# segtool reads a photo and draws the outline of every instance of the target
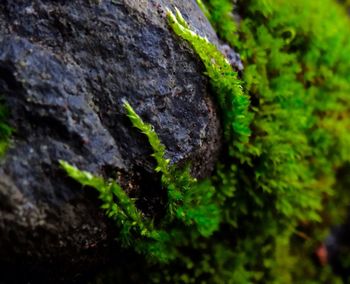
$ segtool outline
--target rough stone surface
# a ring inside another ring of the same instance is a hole
[[[220,131],[217,112],[208,91],[208,81],[203,75],[203,66],[192,50],[168,29],[163,8],[177,6],[196,31],[217,43],[215,34],[193,0],[19,0],[2,0],[0,7],[0,92],[11,112],[10,123],[15,130],[9,151],[0,163],[0,282],[27,283],[29,278],[42,283],[69,282],[109,260],[115,229],[101,212],[94,192],[79,190],[80,186],[66,177],[65,173],[58,168],[58,160],[63,159],[81,168],[106,177],[116,177],[130,194],[139,198],[139,206],[148,215],[160,214],[164,201],[157,176],[153,173],[154,161],[149,156],[151,152],[145,137],[132,128],[122,108],[122,100],[127,99],[144,120],[153,124],[168,151],[169,158],[175,163],[192,162],[194,176],[205,177],[212,169],[220,147]]]

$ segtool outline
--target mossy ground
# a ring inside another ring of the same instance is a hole
[[[346,213],[346,197],[343,176],[336,173],[348,166],[350,159],[350,22],[345,10],[337,2],[330,0],[311,1],[307,0],[260,0],[238,1],[235,7],[230,0],[208,0],[199,2],[221,38],[240,52],[245,68],[241,79],[215,47],[194,33],[179,13],[168,13],[170,27],[195,50],[205,65],[207,74],[211,80],[212,89],[222,113],[222,122],[225,130],[226,152],[212,177],[205,181],[198,183],[189,176],[188,170],[171,169],[163,154],[165,150],[151,126],[144,123],[130,107],[126,109],[134,125],[147,135],[154,150],[154,155],[163,178],[163,185],[168,191],[168,212],[161,223],[155,226],[134,208],[124,221],[124,215],[112,214],[126,239],[130,238],[130,247],[143,255],[140,260],[148,269],[145,282],[166,283],[342,283],[328,267],[323,268],[313,261],[312,255],[327,233],[329,226],[342,221]],[[133,207],[127,197],[119,198],[121,188],[115,186],[116,206]],[[235,10],[243,19],[237,24],[231,14]],[[123,231],[125,224],[136,227],[136,231]],[[105,188],[105,184],[100,179],[101,186],[90,185],[98,189]],[[72,176],[76,169],[66,167]],[[106,208],[109,203],[102,199]]]

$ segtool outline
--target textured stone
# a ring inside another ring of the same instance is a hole
[[[0,163],[0,270],[0,280],[10,276],[6,281],[16,283],[33,278],[52,282],[73,280],[86,272],[99,266],[109,259],[115,229],[99,209],[95,191],[79,190],[80,186],[68,178],[58,166],[58,160],[63,159],[83,169],[107,177],[117,178],[129,194],[139,199],[138,206],[148,215],[161,216],[165,200],[158,176],[153,173],[154,161],[150,156],[151,150],[145,137],[132,127],[122,108],[122,100],[127,99],[144,120],[152,124],[167,148],[167,154],[173,163],[191,163],[194,176],[203,177],[212,171],[220,146],[220,131],[218,115],[208,91],[208,82],[203,73],[203,65],[187,44],[175,36],[167,26],[164,9],[176,5],[197,32],[217,43],[214,32],[193,0],[101,0],[54,1],[42,0],[2,0],[0,7],[0,91],[11,113],[10,124],[15,130],[9,151]]]

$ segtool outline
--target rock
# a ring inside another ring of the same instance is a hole
[[[81,275],[102,265],[110,259],[115,229],[98,207],[99,203],[94,192],[80,190],[80,185],[70,180],[58,166],[58,160],[63,159],[95,174],[116,178],[131,195],[139,198],[138,206],[148,215],[159,216],[164,208],[164,192],[153,170],[155,164],[150,156],[151,150],[145,137],[132,127],[122,108],[122,100],[127,99],[144,120],[153,125],[167,149],[167,154],[173,163],[183,164],[190,162],[195,176],[204,177],[212,171],[220,148],[220,130],[217,110],[209,94],[208,81],[203,74],[203,65],[187,44],[173,34],[167,25],[164,13],[164,8],[177,6],[196,31],[217,43],[214,32],[193,0],[84,0],[70,1],[24,0],[20,1],[4,0],[0,6],[0,91],[11,113],[10,124],[15,130],[10,148],[0,164],[0,282],[27,283],[29,279],[49,283],[74,281]]]
[[[350,276],[349,258],[350,256],[350,222],[349,217],[345,224],[339,225],[331,228],[330,233],[325,240],[324,243],[327,253],[327,261],[332,268],[333,272],[338,275],[343,279],[344,283],[347,283]]]

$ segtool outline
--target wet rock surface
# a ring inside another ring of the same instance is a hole
[[[217,43],[215,34],[194,1],[148,0],[89,0],[66,1],[30,0],[2,0],[0,7],[0,92],[11,112],[10,123],[15,130],[8,153],[0,160],[0,283],[42,282],[44,278],[48,283],[73,281],[85,273],[101,266],[115,253],[111,248],[116,230],[99,209],[96,194],[91,190],[82,190],[59,169],[57,160],[62,159],[101,176],[117,178],[130,195],[138,197],[140,208],[148,215],[161,214],[164,201],[157,176],[153,172],[154,162],[150,156],[151,150],[145,137],[132,127],[122,108],[122,100],[127,99],[144,120],[152,124],[168,150],[167,154],[174,164],[192,163],[194,176],[203,177],[208,175],[214,166],[220,146],[220,130],[217,110],[209,94],[208,81],[203,75],[203,66],[192,50],[168,29],[163,8],[177,6],[196,31]]]

